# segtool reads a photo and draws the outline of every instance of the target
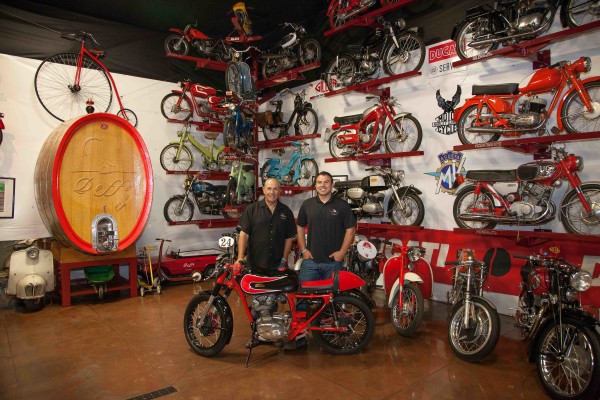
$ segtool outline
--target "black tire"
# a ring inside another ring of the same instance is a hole
[[[301,187],[309,187],[313,185],[315,179],[319,172],[319,168],[317,162],[313,159],[303,159],[300,164],[300,176],[295,184]]]
[[[269,140],[273,140],[282,137],[285,132],[282,128],[281,126],[274,126],[270,127],[268,126],[264,126],[266,127],[262,128],[264,138],[268,141]]]
[[[226,205],[236,205],[238,204],[236,191],[237,187],[237,180],[234,178],[230,178],[228,182],[228,183],[226,191]]]
[[[87,55],[83,56],[79,86],[74,87],[75,74],[79,53],[61,53],[47,58],[39,65],[34,78],[34,85],[37,98],[48,113],[58,120],[63,121],[88,114],[86,110],[88,100],[92,99],[95,112],[107,112],[112,102],[112,86],[106,73],[97,62]]]
[[[163,211],[164,216],[167,222],[184,222],[191,221],[193,217],[194,213],[194,207],[192,203],[188,198],[181,196],[174,196],[168,200],[165,204]]]
[[[206,267],[202,273],[205,279],[213,274],[215,270],[215,265],[211,264],[207,266]]]
[[[239,141],[237,136],[235,133],[235,121],[231,118],[226,118],[224,125],[223,136],[224,146],[229,147],[234,150],[237,150],[239,146]]]
[[[478,110],[477,109],[477,105],[471,105],[461,115],[457,124],[457,131],[459,139],[463,144],[471,144],[484,143],[496,141],[500,138],[500,133],[491,133],[469,132],[465,130],[468,127],[474,126],[477,119]],[[488,125],[491,127],[496,118],[488,118]],[[487,106],[484,105],[481,112],[483,114],[489,114],[487,111]]]
[[[365,303],[357,297],[345,294],[334,296],[334,300],[321,314],[317,316],[313,322],[313,326],[320,327],[332,327],[334,322],[333,319],[334,311],[337,316],[340,326],[349,328],[349,332],[343,333],[337,332],[316,330],[312,332],[313,337],[318,345],[325,351],[331,354],[340,355],[345,355],[354,354],[363,350],[369,343],[372,338],[375,327],[375,319],[373,313]]]
[[[341,1],[343,0],[336,0],[336,3],[333,5],[331,14],[329,16],[329,20],[330,26],[331,28],[335,28],[343,24],[346,20],[341,17],[340,17],[339,13],[341,6]]]
[[[384,134],[384,142],[387,153],[393,153],[417,151],[421,144],[423,135],[421,126],[418,120],[411,115],[407,115],[403,116],[398,116],[394,117],[394,121],[401,131],[397,134],[392,125],[388,124]]]
[[[419,226],[422,224],[424,217],[424,204],[418,195],[414,193],[408,193],[400,197],[403,203],[397,203],[394,197],[391,197],[388,206],[387,212],[390,219],[394,225],[411,226]]]
[[[298,53],[300,64],[304,66],[315,63],[320,62],[321,58],[321,48],[320,44],[317,40],[313,38],[309,38],[301,42],[298,49]]]
[[[564,316],[562,322],[562,329],[557,325],[551,324],[542,329],[539,335],[536,353],[536,364],[538,375],[545,389],[553,399],[589,399],[596,398],[600,390],[600,337],[596,331],[581,323],[581,321],[571,316]],[[562,350],[561,342],[570,344],[565,353],[557,354]]]
[[[331,63],[326,70],[325,79],[329,91],[334,91],[352,85],[356,79],[357,67],[355,62],[351,56],[342,54],[337,57]]]
[[[329,151],[333,158],[340,158],[347,157],[352,152],[352,148],[347,145],[341,145],[337,142],[339,142],[338,136],[347,131],[337,131],[332,134],[329,140]]]
[[[268,178],[269,178],[268,173],[272,167],[272,164],[265,162],[265,163],[261,169],[260,172],[261,181],[263,186]]]
[[[490,193],[483,189],[482,189],[478,197],[475,194],[475,186],[469,185],[460,190],[456,196],[453,206],[453,214],[455,221],[460,228],[475,229],[492,229],[496,226],[496,222],[463,221],[463,220],[459,218],[459,215],[470,210],[476,206],[476,208],[481,209],[485,207],[489,209],[489,215],[493,215],[493,199]]]
[[[571,189],[565,196],[561,204],[561,220],[567,232],[575,234],[592,235],[600,235],[600,222],[598,216],[588,217],[583,205],[579,199],[575,189]],[[600,184],[590,183],[583,183],[580,188],[587,199],[593,211],[597,213],[600,208]]]
[[[458,30],[456,41],[456,50],[458,55],[461,59],[465,59],[490,52],[498,48],[499,44],[497,43],[476,47],[478,48],[467,46],[472,40],[472,36],[475,30],[480,37],[483,37],[483,35],[494,36],[489,34],[490,31],[489,26],[489,18],[484,17],[473,20],[464,22]]]
[[[33,312],[41,310],[44,306],[45,304],[44,299],[42,296],[41,298],[33,299],[27,299],[23,300],[23,304],[24,304],[27,311],[29,312]]]
[[[193,109],[192,105],[187,97],[182,95],[183,94],[170,93],[163,98],[161,102],[161,113],[166,119],[171,120],[183,122],[192,117],[193,113]]]
[[[268,79],[276,75],[280,72],[282,71],[281,66],[280,60],[278,60],[275,58],[266,58],[262,64],[262,70],[261,68],[263,79]]]
[[[186,339],[192,350],[197,354],[204,357],[211,357],[216,355],[223,350],[232,332],[233,325],[231,313],[219,302],[215,300],[209,310],[206,317],[199,328],[196,325],[196,321],[208,306],[209,294],[202,293],[193,297],[187,306],[184,315],[183,326]]]
[[[585,107],[576,89],[568,95],[560,111],[560,114],[565,128],[568,133],[574,133],[593,132],[600,131],[600,80],[593,82],[589,82],[583,85],[590,96],[592,103],[594,103],[594,110],[595,118],[587,119],[592,116],[587,116],[583,111]]]
[[[167,171],[188,171],[192,166],[194,162],[192,154],[190,150],[183,144],[178,158],[177,155],[179,148],[179,144],[169,144],[161,151],[160,158],[160,163],[163,169]]]
[[[130,109],[125,108],[123,109],[118,111],[116,115],[124,119],[129,122],[132,126],[137,127],[138,121],[137,115]]]
[[[448,333],[448,338],[450,346],[457,357],[468,362],[479,362],[489,355],[493,350],[499,338],[500,332],[500,319],[497,310],[492,307],[485,301],[479,298],[472,298],[473,312],[468,313],[477,317],[475,318],[470,318],[470,326],[468,329],[463,327],[463,321],[465,309],[465,301],[463,300],[457,303],[453,308],[450,315]]]
[[[179,55],[187,55],[189,52],[189,46],[185,38],[182,35],[174,34],[167,37],[164,44],[165,52],[167,53]]]
[[[594,1],[584,0],[566,0],[562,6],[561,11],[561,21],[570,27],[580,26],[598,20],[597,6]],[[590,12],[593,7],[596,7],[596,14]]]
[[[307,135],[313,135],[317,133],[318,129],[318,118],[317,114],[315,110],[307,107],[304,111],[297,113],[295,119],[294,124],[288,127],[288,131],[293,128],[292,136]],[[296,129],[295,124],[298,124],[298,128]]]
[[[98,299],[103,301],[105,293],[105,289],[103,285],[102,284],[98,286]]]
[[[398,38],[398,48],[392,40],[391,44],[385,51],[383,61],[383,68],[386,74],[391,76],[418,70],[422,67],[425,59],[425,44],[422,38],[416,34],[407,34]]]
[[[399,311],[398,297],[400,293],[399,291],[394,297],[391,312],[391,319],[392,325],[396,331],[400,336],[413,336],[420,325],[424,312],[424,302],[422,294],[418,286],[412,282],[408,284],[404,285],[402,293],[403,297],[403,309]]]

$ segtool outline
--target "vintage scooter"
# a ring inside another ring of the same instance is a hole
[[[50,250],[46,250],[40,249],[32,238],[16,242],[12,246],[14,251],[11,255],[9,261],[8,281],[6,290],[6,294],[15,296],[18,300],[22,301],[27,309],[31,311],[36,311],[41,309],[44,305],[44,299],[47,292],[54,291],[55,284],[53,256]]]

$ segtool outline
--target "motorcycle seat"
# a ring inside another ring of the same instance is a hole
[[[466,178],[478,181],[484,181],[503,182],[516,181],[516,170],[471,170],[466,173]]]
[[[242,167],[243,171],[250,172],[248,171],[253,171],[254,169],[254,165],[248,164],[244,164]]]
[[[334,187],[336,189],[346,189],[350,188],[361,187],[361,180],[348,180],[346,181],[339,181],[335,182]]]
[[[356,123],[360,121],[362,117],[362,114],[355,114],[357,115],[342,116],[338,116],[334,117],[334,122],[338,123],[341,125],[346,125]]]
[[[504,83],[506,84],[484,85],[472,85],[472,95],[486,95],[515,94],[519,94],[518,83]]]
[[[338,292],[339,288],[339,271],[334,271],[331,278],[322,280],[310,281],[305,282],[301,283],[299,288],[298,293],[303,294],[316,294],[333,292],[334,293]]]

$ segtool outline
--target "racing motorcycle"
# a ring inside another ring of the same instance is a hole
[[[541,135],[545,133],[548,121],[556,107],[556,122],[558,126],[551,129],[552,133],[556,134],[565,130],[569,133],[591,132],[600,130],[600,76],[580,80],[580,74],[591,71],[591,61],[589,57],[582,57],[572,62],[562,61],[536,71],[519,84],[511,83],[488,85],[473,85],[472,92],[474,96],[466,100],[464,105],[454,111],[454,120],[457,124],[457,131],[460,141],[464,144],[484,143],[497,140],[502,136],[518,136],[529,133]],[[552,94],[549,108],[547,99],[540,96]]]
[[[595,399],[600,393],[600,336],[597,330],[600,323],[593,315],[583,310],[580,301],[580,293],[589,289],[593,283],[591,273],[576,268],[559,255],[560,251],[557,245],[546,249],[542,249],[542,254],[529,256],[513,255],[514,258],[527,259],[526,264],[521,267],[521,291],[515,316],[517,326],[520,330],[523,340],[528,341],[528,361],[536,363],[538,375],[546,391],[555,399]]]
[[[191,46],[203,57],[214,59],[223,62],[228,62],[235,58],[236,50],[226,40],[220,39],[212,39],[196,28],[197,23],[189,24],[182,30],[177,28],[169,28],[169,31],[173,33],[166,38],[164,45],[166,53],[187,56]]]
[[[300,66],[304,66],[319,62],[321,58],[321,47],[319,43],[316,39],[307,37],[305,28],[294,23],[286,22],[281,25],[285,28],[289,27],[293,31],[281,39],[270,52],[261,54],[258,59],[262,62],[262,75],[264,79],[268,79],[284,71]]]
[[[404,170],[395,170],[388,168],[375,166],[366,169],[366,171],[374,171],[374,173],[359,180],[345,181],[337,181],[334,185],[334,195],[348,202],[357,219],[362,218],[382,217],[386,214],[395,225],[418,226],[422,223],[425,211],[423,203],[419,195],[423,193],[413,186],[404,186]],[[386,192],[392,191],[386,202]]]
[[[183,325],[186,340],[194,352],[205,357],[216,356],[231,341],[234,319],[228,300],[233,290],[237,293],[251,328],[251,337],[248,345],[247,365],[253,348],[265,343],[294,341],[298,336],[310,330],[316,343],[326,352],[339,355],[354,354],[364,349],[373,337],[375,322],[373,311],[357,296],[347,293],[363,285],[364,281],[353,273],[346,271],[336,271],[329,279],[299,283],[296,273],[292,270],[278,271],[268,276],[241,269],[239,264],[218,263],[214,274],[216,278],[213,289],[201,292],[191,299],[185,310]],[[226,236],[219,239],[219,245],[232,255],[237,249],[235,236]],[[302,310],[296,308],[299,300],[306,302],[306,308]],[[193,277],[197,280],[203,278],[200,272]],[[249,301],[248,296],[254,296]]]
[[[202,181],[199,174],[188,174],[183,185],[185,190],[184,194],[172,196],[165,204],[163,211],[165,219],[169,222],[176,222],[191,221],[194,214],[194,206],[190,198],[190,194],[202,214],[209,215],[219,215],[226,204],[226,196],[227,186],[223,185],[214,185],[208,182]]]
[[[377,28],[366,36],[360,45],[350,45],[347,52],[343,52],[337,55],[327,68],[324,77],[329,91],[334,91],[375,78],[380,70],[380,64],[384,65],[382,71],[391,76],[418,70],[422,67],[425,57],[425,44],[417,28],[406,28],[406,22],[401,18],[392,23],[381,18],[377,18]]]
[[[452,33],[451,38],[456,41],[456,49],[460,58],[464,59],[477,56],[497,49],[500,44],[509,45],[537,37],[547,32],[551,25],[558,8],[561,7],[560,17],[562,26],[574,27],[597,20],[600,16],[600,1],[588,1],[581,4],[580,0],[520,0],[518,1],[495,1],[493,7],[488,4],[484,4],[468,9],[466,13],[466,19],[455,26]]]
[[[540,160],[520,165],[517,169],[507,170],[468,170],[466,175],[458,174],[455,180],[459,185],[453,207],[454,219],[460,228],[493,229],[497,224],[512,225],[542,225],[554,219],[557,209],[552,199],[553,191],[562,185],[562,180],[567,180],[571,188],[567,190],[559,205],[559,218],[568,233],[591,235],[600,235],[600,183],[594,182],[582,183],[577,173],[583,169],[583,161],[582,157],[567,153],[565,149],[548,148],[553,160]]]

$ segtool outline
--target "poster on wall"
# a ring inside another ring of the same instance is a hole
[[[6,178],[0,177],[0,218],[8,218],[10,219],[14,217],[14,208],[15,186],[15,178]]]

